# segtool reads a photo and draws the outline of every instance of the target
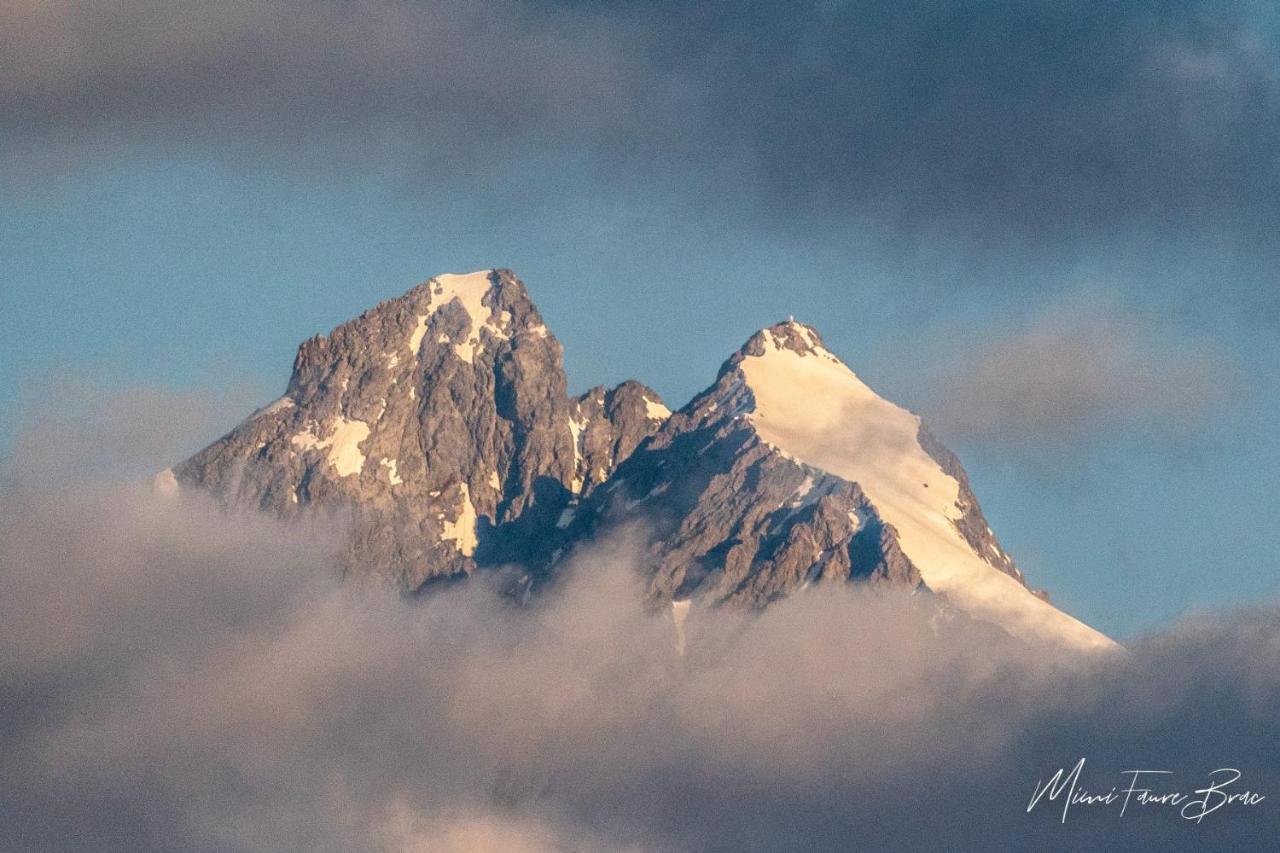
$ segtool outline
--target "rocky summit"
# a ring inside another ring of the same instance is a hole
[[[1027,583],[988,525],[959,460],[924,428],[918,417],[878,396],[827,349],[814,328],[792,321],[760,330],[723,364],[714,383],[673,415],[653,390],[634,381],[569,397],[560,344],[543,322],[520,280],[507,269],[439,276],[300,346],[286,394],[165,475],[166,482],[209,490],[227,502],[289,516],[314,510],[341,511],[351,518],[344,568],[349,575],[389,579],[411,592],[491,566],[517,566],[527,588],[552,576],[573,548],[625,526],[648,534],[644,568],[650,601],[685,614],[690,606],[762,606],[815,585],[851,582],[892,585],[934,594],[958,611],[1014,634],[1089,648],[1112,646],[1112,641],[1055,608]]]
[[[1032,590],[989,526],[957,458],[924,428],[919,417],[879,397],[830,351],[813,328],[791,321],[756,332],[721,368],[715,382],[669,419],[618,468],[610,482],[587,498],[580,537],[593,536],[621,524],[642,523],[652,531],[648,556],[649,596],[658,602],[760,606],[820,582],[890,584],[935,593],[960,611],[1019,635],[1089,647],[1110,647],[1112,641],[1048,604],[1046,595]]]
[[[250,504],[287,517],[317,507],[350,513],[352,530],[344,564],[349,574],[390,578],[412,592],[435,580],[468,574],[479,566],[521,562],[537,570],[561,544],[556,523],[573,500],[610,477],[614,466],[659,426],[667,411],[654,391],[632,381],[612,390],[595,389],[573,400],[567,395],[562,346],[547,328],[519,279],[507,270],[437,277],[300,346],[286,393],[248,418],[225,436],[172,470],[177,483],[206,489],[235,504]]]

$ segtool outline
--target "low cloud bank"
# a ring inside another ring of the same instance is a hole
[[[227,514],[198,494],[166,499],[139,485],[32,482],[9,463],[0,479],[0,850],[430,851],[920,849],[1259,849],[1280,830],[1280,749],[1272,729],[1280,714],[1280,621],[1275,607],[1206,615],[1130,644],[1130,654],[1086,663],[999,640],[989,630],[940,615],[927,598],[819,586],[756,615],[694,610],[685,625],[687,652],[678,655],[671,619],[640,607],[633,570],[637,542],[624,536],[579,556],[555,591],[520,608],[484,579],[415,601],[339,583],[332,565],[339,534],[330,523],[289,527],[261,516]],[[1245,787],[1269,796],[1255,807],[1226,806],[1194,824],[1169,807],[1072,806],[1063,824],[1061,799],[1025,812],[1035,784],[1084,756],[1083,787],[1105,793],[1134,768],[1173,770],[1162,790],[1194,791],[1216,767],[1239,767]]]

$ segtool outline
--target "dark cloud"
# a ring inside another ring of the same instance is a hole
[[[660,94],[630,57],[633,52],[603,19],[517,3],[307,2],[168,3],[133,0],[108,7],[74,2],[17,2],[3,11],[0,107],[4,131],[25,154],[55,158],[44,150],[51,144],[76,156],[102,156],[102,146],[127,150],[146,146],[200,156],[215,153],[297,166],[300,155],[321,152],[335,162],[362,169],[385,169],[389,157],[406,161],[398,171],[426,172],[432,179],[457,179],[520,152],[615,144]]]
[[[333,532],[223,514],[194,494],[166,500],[138,488],[40,484],[4,478],[0,500],[0,850],[130,850],[659,850],[1038,849],[1260,849],[1279,830],[1280,753],[1271,729],[1280,711],[1280,626],[1275,609],[1210,614],[1134,644],[1127,655],[1089,662],[997,640],[972,625],[937,620],[928,600],[827,588],[792,598],[758,615],[694,612],[687,623],[688,652],[676,655],[673,623],[640,609],[629,565],[636,544],[620,539],[578,559],[566,584],[528,608],[515,607],[481,582],[410,603],[373,591],[339,586],[330,572]],[[1025,812],[1034,784],[1086,756],[1085,784],[1094,791],[1121,784],[1125,768],[1169,769],[1183,788],[1194,789],[1216,767],[1239,766],[1249,787],[1270,795],[1260,806],[1216,812],[1197,827],[1165,809],[1129,813],[1075,806],[1063,825],[1058,804]]]
[[[753,206],[780,221],[851,218],[895,233],[954,232],[987,240],[1113,233],[1116,228],[1214,231],[1266,251],[1279,208],[1280,81],[1275,17],[1266,5],[1245,0],[1071,4],[1050,0],[962,3],[946,0],[724,4],[487,2],[424,4],[378,0],[349,3],[164,3],[139,0],[107,6],[62,1],[8,3],[0,29],[0,118],[14,169],[56,146],[97,157],[103,145],[255,148],[253,154],[297,165],[300,151],[331,144],[327,159],[350,168],[393,168],[429,181],[475,180],[513,162],[567,165],[588,154],[614,182],[620,173],[663,176],[714,192],[724,204]]]
[[[998,240],[1019,234],[1103,233],[1117,225],[1255,226],[1274,221],[1275,149],[1280,125],[1274,20],[1249,3],[1180,3],[1068,4],[1056,2],[923,2],[814,4],[795,16],[768,8],[738,27],[724,22],[732,35],[723,40],[713,81],[721,120],[757,146],[762,174],[771,195],[803,208],[844,212],[909,228],[936,226]]]

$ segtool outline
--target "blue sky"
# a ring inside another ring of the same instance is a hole
[[[1274,490],[1280,471],[1280,303],[1275,282],[1280,82],[1274,15],[1260,4],[1128,4],[1121,10],[1066,13],[1050,4],[976,4],[966,16],[949,3],[753,5],[749,14],[678,11],[655,4],[444,4],[432,7],[370,0],[346,16],[323,4],[227,4],[223,12],[131,2],[109,22],[17,3],[0,88],[0,444],[9,446],[67,375],[108,392],[153,385],[224,400],[202,441],[284,387],[296,344],[437,273],[506,265],[519,273],[565,349],[571,389],[637,377],[677,406],[711,382],[720,363],[756,329],[792,314],[818,327],[830,347],[884,395],[921,413],[964,461],[992,525],[1031,579],[1074,615],[1120,637],[1154,627],[1187,610],[1274,596],[1280,569]],[[1005,52],[992,56],[981,42],[999,37]]]

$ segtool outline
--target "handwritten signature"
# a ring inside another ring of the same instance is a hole
[[[1028,814],[1043,801],[1055,802],[1061,799],[1062,805],[1061,822],[1065,824],[1069,810],[1075,806],[1112,806],[1118,803],[1121,818],[1132,807],[1160,806],[1176,808],[1182,818],[1198,824],[1207,816],[1227,806],[1255,806],[1266,799],[1265,795],[1247,790],[1236,790],[1243,774],[1238,769],[1226,767],[1213,770],[1208,775],[1207,785],[1189,792],[1176,790],[1157,790],[1154,785],[1172,775],[1173,771],[1140,769],[1122,771],[1119,776],[1128,778],[1127,787],[1114,786],[1105,792],[1091,792],[1080,783],[1086,761],[1083,756],[1070,770],[1061,767],[1047,780],[1038,780],[1026,810]]]

